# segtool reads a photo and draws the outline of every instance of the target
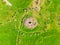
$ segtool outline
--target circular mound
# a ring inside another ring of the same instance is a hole
[[[27,28],[32,29],[34,29],[38,24],[37,20],[34,18],[32,17],[30,17],[24,20],[24,24]]]

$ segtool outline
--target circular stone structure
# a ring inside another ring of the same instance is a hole
[[[34,18],[32,17],[30,17],[24,20],[24,24],[27,28],[32,29],[34,29],[38,24],[37,20]]]

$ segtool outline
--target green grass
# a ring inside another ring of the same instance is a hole
[[[32,10],[28,11],[30,10],[27,10],[28,14],[25,12],[25,9],[29,7],[29,6],[32,1],[33,0],[9,0],[12,4],[13,6],[10,7],[6,5],[6,4],[1,1],[3,0],[0,0],[0,45],[17,45],[15,44],[20,45],[60,45],[60,30],[59,32],[60,28],[60,25],[57,24],[60,23],[60,20],[58,20],[60,17],[60,1],[58,0],[50,0],[50,2],[47,0],[45,0],[44,4],[43,4],[39,13],[37,12],[34,10]],[[38,26],[37,27],[33,29],[29,29],[26,27],[25,26],[23,20],[25,18],[29,18],[27,17],[32,17],[36,18],[38,22]],[[33,15],[33,12],[34,12],[34,11],[37,13]],[[41,13],[41,15],[38,14]],[[49,24],[50,26],[51,27],[48,26]]]

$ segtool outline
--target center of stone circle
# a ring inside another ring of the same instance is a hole
[[[27,22],[30,24],[32,24],[32,22]]]
[[[32,29],[34,29],[37,25],[38,23],[36,19],[32,17],[30,17],[24,20],[24,24],[27,28]]]

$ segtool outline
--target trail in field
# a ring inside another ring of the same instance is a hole
[[[3,0],[4,3],[5,1],[6,5],[11,6],[13,5],[7,0]]]
[[[31,7],[37,9],[35,10],[40,11],[41,7],[44,3],[44,0],[33,0],[31,4]]]

